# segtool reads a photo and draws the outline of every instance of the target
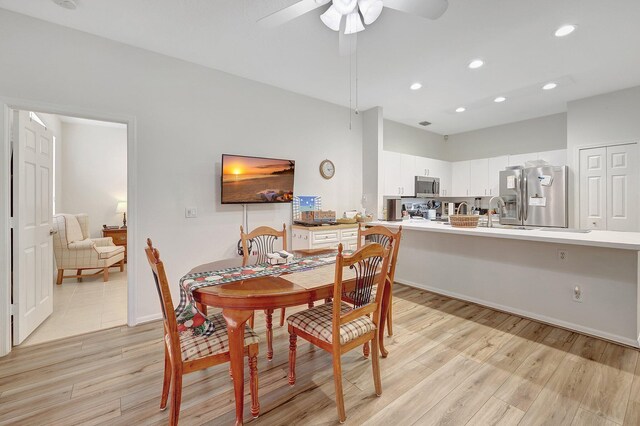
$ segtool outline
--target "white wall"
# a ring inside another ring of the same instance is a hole
[[[568,104],[567,125],[567,150],[570,170],[569,193],[574,195],[569,200],[570,212],[574,212],[570,217],[570,226],[577,226],[579,222],[579,210],[573,206],[579,206],[577,174],[579,163],[577,158],[578,148],[582,146],[594,146],[622,142],[640,141],[640,86],[574,101]]]
[[[450,135],[446,145],[446,153],[449,161],[458,161],[482,158],[487,158],[510,154],[520,154],[565,149],[567,145],[567,113],[560,113],[551,115],[467,132]]]
[[[0,9],[0,96],[24,99],[106,113],[134,116],[136,121],[137,160],[134,166],[138,200],[128,200],[130,208],[135,202],[138,213],[138,229],[130,236],[138,242],[138,252],[129,254],[134,260],[133,283],[136,287],[135,318],[146,321],[161,312],[142,249],[146,236],[152,237],[166,264],[176,299],[178,279],[195,265],[234,255],[243,213],[240,206],[219,205],[220,157],[222,152],[296,159],[295,193],[322,195],[324,207],[339,211],[360,207],[362,188],[362,121],[354,116],[353,130],[349,130],[348,112],[345,108],[248,80],[13,13]],[[249,206],[250,226],[290,223],[291,209],[288,205]],[[334,160],[336,175],[332,180],[323,180],[318,171],[319,163],[326,158]],[[185,220],[184,209],[188,206],[197,206],[199,217]]]
[[[431,132],[388,120],[384,120],[384,150],[450,161],[458,161],[499,156],[565,149],[567,145],[567,113],[560,113],[547,116],[461,133],[449,135],[446,142],[443,136]]]
[[[59,213],[88,213],[91,237],[101,237],[102,225],[122,225],[122,214],[116,214],[115,211],[118,201],[127,200],[126,176],[127,168],[127,126],[111,127],[97,125],[62,122],[62,134],[60,167],[56,169],[57,178],[62,181],[63,190],[59,192],[57,198],[65,209],[59,209]]]
[[[448,160],[447,150],[447,146],[443,136],[429,131],[425,129],[421,129],[386,119],[384,119],[383,144],[384,150],[437,159]]]

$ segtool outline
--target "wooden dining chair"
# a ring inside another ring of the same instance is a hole
[[[272,253],[276,250],[275,243],[280,238],[282,242],[282,250],[287,250],[287,241],[286,224],[283,223],[282,232],[273,228],[265,226],[261,226],[246,234],[242,225],[240,227],[241,241],[243,257],[243,266],[246,266],[250,260],[251,256],[256,256],[255,263],[264,263],[268,261],[267,253]],[[273,309],[265,310],[267,345],[267,360],[273,359],[273,347],[272,342],[273,338],[272,323],[272,319]],[[281,308],[280,321],[280,326],[284,326],[285,314],[285,308]],[[254,322],[253,315],[250,320],[250,324],[253,328]]]
[[[332,302],[321,305],[290,315],[287,319],[290,337],[289,358],[289,384],[294,386],[296,378],[295,372],[297,341],[298,336],[332,354],[336,400],[339,419],[341,423],[345,421],[346,417],[342,384],[341,355],[368,342],[372,342],[373,355],[371,357],[376,396],[380,396],[382,391],[379,362],[379,337],[378,328],[380,320],[382,299],[386,282],[386,274],[379,272],[387,270],[390,258],[390,249],[376,243],[368,244],[349,255],[342,255],[342,243],[338,247],[338,253],[336,260],[333,298]],[[352,300],[353,304],[349,304],[343,301],[343,270],[347,266],[355,275],[355,296]]]
[[[164,377],[160,408],[162,410],[166,409],[170,388],[172,392],[169,420],[169,425],[177,425],[180,411],[182,388],[182,375],[230,361],[229,348],[229,342],[226,323],[221,314],[212,314],[207,317],[215,325],[215,332],[209,336],[195,336],[190,332],[178,333],[177,321],[165,269],[158,250],[153,247],[151,240],[147,239],[146,255],[151,268],[161,304],[164,326],[164,336],[165,358]],[[259,413],[257,360],[259,336],[247,325],[245,331],[244,353],[249,359],[251,403],[251,414],[255,418]]]
[[[389,297],[386,321],[388,337],[393,335],[393,317],[392,310],[393,288],[395,273],[401,238],[402,226],[395,233],[383,226],[378,225],[363,229],[361,224],[358,225],[358,233],[357,248],[362,248],[363,241],[370,242],[375,242],[381,244],[386,247],[392,246],[388,277],[389,293]]]

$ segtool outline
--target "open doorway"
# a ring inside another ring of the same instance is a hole
[[[21,137],[20,126],[32,128],[37,138],[50,141],[51,162],[50,185],[43,183],[46,179],[37,174],[36,185],[24,178],[21,186],[13,184],[14,190],[25,192],[24,199],[33,199],[39,214],[38,223],[50,222],[50,245],[40,247],[40,251],[51,250],[52,258],[51,267],[41,262],[37,267],[50,272],[39,288],[35,286],[30,293],[36,293],[35,299],[17,285],[16,277],[22,268],[21,286],[31,266],[31,259],[20,259],[19,239],[14,232],[13,256],[14,270],[13,296],[23,290],[22,297],[32,297],[37,303],[42,302],[45,319],[31,324],[28,329],[16,330],[16,319],[14,315],[14,344],[30,345],[127,324],[127,277],[126,260],[127,238],[126,214],[127,204],[127,128],[125,124],[29,111],[14,111],[13,118],[16,131],[12,132],[15,138]],[[13,216],[19,222],[21,217],[20,208],[28,211],[32,206],[28,203],[14,201],[21,199],[14,194]],[[14,147],[13,172],[18,174],[24,157],[16,156]],[[51,304],[49,315],[44,307],[47,303]],[[26,228],[15,228],[18,234]],[[49,203],[51,208],[44,208],[43,203]],[[49,292],[51,300],[44,304]],[[18,262],[25,262],[27,266],[21,266]],[[28,123],[18,123],[28,118]]]

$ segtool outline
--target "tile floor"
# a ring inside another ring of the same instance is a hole
[[[21,346],[27,346],[40,343],[126,324],[127,318],[127,277],[126,270],[122,272],[115,268],[111,268],[109,281],[104,284],[102,275],[85,278],[80,282],[74,279],[65,279],[62,285],[54,285],[53,300],[54,305],[53,314],[42,324],[23,342]]]

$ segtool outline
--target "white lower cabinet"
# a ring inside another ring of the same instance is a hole
[[[341,226],[332,226],[302,227],[294,226],[292,229],[292,250],[316,249],[321,248],[337,248],[341,242],[344,249],[355,250],[357,246],[357,227],[352,227],[344,228]]]

